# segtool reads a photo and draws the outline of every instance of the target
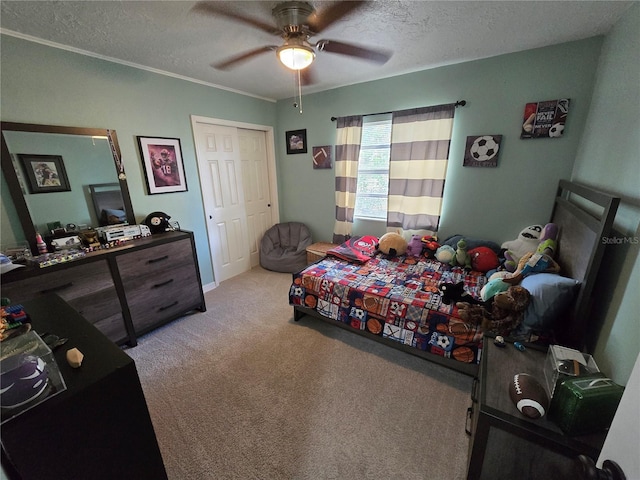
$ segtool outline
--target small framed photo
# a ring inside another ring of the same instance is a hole
[[[313,158],[313,169],[332,169],[332,146],[321,146],[312,148]]]
[[[62,157],[58,155],[17,154],[25,173],[30,193],[35,194],[67,191],[71,190],[69,182]]]
[[[307,146],[306,129],[302,129],[300,130],[286,131],[286,144],[287,154],[298,154],[307,153]]]
[[[187,191],[187,186],[181,149],[180,139],[176,138],[149,137],[137,136],[141,159],[144,169],[146,182],[149,195],[154,194],[169,193]]]

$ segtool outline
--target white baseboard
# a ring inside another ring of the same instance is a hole
[[[216,288],[217,286],[216,282],[214,280],[214,282],[204,285],[203,286],[203,293],[207,294],[206,293]]]

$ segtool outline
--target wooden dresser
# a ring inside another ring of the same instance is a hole
[[[19,303],[53,293],[57,294],[115,343],[136,345],[138,336],[196,309],[202,311],[206,309],[192,232],[180,231],[161,234],[129,242],[123,246],[91,253],[79,260],[43,268],[32,267],[17,269],[2,276],[2,296],[10,298],[13,303]]]

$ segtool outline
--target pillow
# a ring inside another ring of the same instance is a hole
[[[126,213],[124,210],[110,209],[104,209],[102,212],[102,218],[110,225],[122,223],[126,222],[127,218],[126,217]]]
[[[539,273],[526,276],[520,284],[531,293],[531,301],[524,314],[523,324],[537,331],[544,331],[550,329],[559,316],[563,314],[569,306],[573,304],[580,282],[573,279],[550,273]]]

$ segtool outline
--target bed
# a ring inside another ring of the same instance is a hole
[[[480,298],[480,291],[487,281],[483,273],[452,267],[422,255],[418,257],[402,256],[391,259],[379,253],[358,262],[349,261],[330,255],[293,274],[288,301],[294,308],[294,320],[298,321],[305,315],[324,320],[382,343],[454,369],[469,375],[476,375],[482,352],[482,330],[477,324],[463,322],[454,303],[445,305],[438,287],[443,282],[464,282],[465,290],[476,298]],[[531,302],[527,309],[523,336],[542,328],[553,330],[554,342],[584,350],[586,338],[595,334],[589,318],[593,289],[606,244],[602,239],[609,236],[620,199],[584,185],[561,180],[558,186],[550,220],[559,226],[558,244],[555,259],[560,266],[560,274],[534,274],[525,278],[521,284],[531,292]]]

